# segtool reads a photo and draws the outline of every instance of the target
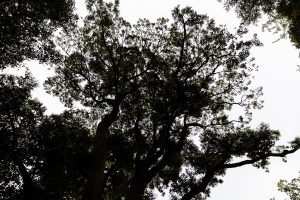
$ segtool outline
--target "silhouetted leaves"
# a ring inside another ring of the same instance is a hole
[[[300,47],[300,15],[299,10],[300,6],[300,2],[296,0],[223,0],[218,0],[224,2],[226,8],[228,9],[234,7],[236,12],[241,19],[248,24],[251,23],[256,22],[263,14],[267,14],[269,17],[269,21],[266,25],[273,31],[275,27],[275,32],[283,32],[281,37],[285,37],[288,34],[293,44],[298,48]]]
[[[280,180],[278,183],[278,187],[279,191],[286,193],[289,196],[290,200],[298,200],[300,195],[300,177],[296,177],[298,178],[293,178],[292,180],[288,182],[287,180]]]
[[[1,75],[0,90],[0,153],[1,160],[0,165],[0,172],[1,180],[0,184],[1,192],[1,199],[23,199],[30,200],[34,199],[38,200],[43,199],[73,199],[78,196],[82,184],[84,180],[84,175],[86,168],[86,157],[90,144],[89,130],[86,124],[85,118],[82,112],[75,112],[69,111],[59,115],[54,115],[47,117],[43,115],[44,109],[38,101],[31,98],[30,92],[36,85],[30,74],[26,73],[24,77],[18,77],[11,75]]]
[[[85,20],[85,27],[73,31],[70,35],[60,38],[67,48],[70,43],[74,44],[64,62],[56,66],[56,75],[48,79],[45,85],[48,91],[57,96],[69,107],[75,100],[93,110],[98,115],[95,136],[91,150],[92,164],[88,171],[88,176],[83,199],[152,199],[153,189],[158,188],[161,192],[165,188],[169,189],[173,199],[190,199],[208,195],[210,187],[222,181],[218,177],[224,175],[227,168],[233,168],[248,164],[253,164],[258,167],[266,167],[269,156],[285,156],[283,152],[273,153],[274,146],[279,137],[279,133],[270,129],[267,125],[262,125],[255,131],[246,126],[251,118],[251,108],[261,108],[261,102],[257,99],[261,94],[261,88],[250,89],[251,73],[256,67],[249,56],[251,47],[262,45],[255,36],[246,42],[241,39],[247,32],[246,27],[240,26],[235,34],[229,33],[224,27],[215,25],[214,21],[203,15],[198,14],[189,7],[181,9],[177,7],[172,11],[173,21],[162,18],[153,23],[144,18],[132,25],[119,16],[118,3],[106,3],[102,1],[88,1],[89,14]],[[244,109],[244,116],[234,120],[230,119],[228,113],[235,105]],[[299,143],[290,150],[285,153],[290,153],[299,148]],[[245,160],[236,163],[232,161],[238,157]]]
[[[57,60],[59,55],[55,50],[55,46],[51,40],[52,33],[59,27],[66,29],[70,28],[76,17],[73,12],[74,6],[74,0],[21,0],[2,0],[0,4],[0,69],[8,66],[13,66],[27,59],[38,59],[43,62],[48,62]]]
[[[183,8],[177,7],[172,11],[172,20],[161,18],[154,22],[142,18],[134,26],[120,17],[118,1],[107,3],[100,0],[88,0],[87,5],[89,13],[82,28],[71,28],[65,35],[61,34],[57,42],[66,53],[64,60],[55,66],[55,75],[45,82],[46,90],[59,98],[66,105],[71,108],[76,101],[87,107],[85,111],[66,111],[60,115],[44,116],[41,104],[30,97],[30,92],[36,85],[28,73],[23,77],[2,75],[0,103],[1,143],[1,172],[5,180],[0,183],[3,199],[44,199],[119,200],[155,199],[155,188],[162,192],[166,189],[170,190],[171,199],[203,199],[209,196],[210,188],[222,182],[221,177],[226,174],[226,169],[251,164],[257,167],[267,168],[269,157],[283,157],[298,150],[300,146],[299,139],[295,139],[290,145],[276,147],[275,143],[279,138],[279,132],[272,130],[264,123],[254,130],[247,125],[251,119],[251,109],[261,108],[261,88],[251,89],[252,72],[256,67],[250,55],[250,48],[262,45],[255,36],[248,40],[242,40],[248,29],[241,25],[234,34],[230,33],[225,27],[216,25],[214,21],[207,16],[198,14],[190,7]],[[230,111],[236,107],[241,108],[241,116],[236,119],[230,116]]]

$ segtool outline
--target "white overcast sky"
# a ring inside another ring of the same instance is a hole
[[[281,143],[292,140],[295,136],[300,135],[300,72],[297,72],[297,64],[300,64],[300,60],[298,57],[299,51],[294,48],[288,40],[283,40],[273,43],[280,36],[267,32],[261,32],[261,26],[252,26],[250,30],[257,33],[259,37],[264,44],[264,47],[254,49],[252,54],[256,59],[256,64],[260,66],[259,71],[255,73],[254,86],[263,86],[264,96],[262,97],[265,102],[263,109],[254,112],[252,126],[255,127],[261,122],[265,122],[269,124],[271,128],[279,130],[282,135]],[[300,169],[300,151],[292,155],[288,156],[288,163],[283,163],[280,158],[272,159],[268,174],[263,170],[248,166],[228,170],[223,183],[212,189],[210,200],[268,200],[272,197],[276,197],[277,200],[283,200],[287,197],[282,193],[277,191],[277,182],[281,179],[290,179],[297,176]],[[233,12],[228,13],[224,10],[223,5],[214,0],[120,0],[120,7],[121,15],[127,20],[134,24],[140,18],[147,18],[153,21],[160,17],[166,17],[170,18],[172,9],[177,5],[181,5],[181,7],[190,6],[201,14],[206,14],[216,20],[217,24],[226,24],[229,29],[239,26],[239,21]],[[59,103],[58,99],[46,94],[41,88],[34,91],[34,96],[38,97],[48,109],[47,113],[58,113],[63,110],[63,106]],[[35,62],[30,62],[29,64],[35,76],[41,81],[51,74]],[[84,14],[84,0],[77,0],[76,6],[79,13]],[[159,199],[169,199],[167,197]]]

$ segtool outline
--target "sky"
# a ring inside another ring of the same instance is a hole
[[[260,40],[264,43],[263,47],[252,49],[252,56],[256,58],[256,64],[260,66],[258,72],[254,73],[253,87],[262,85],[264,94],[262,98],[265,102],[263,108],[253,112],[253,120],[250,126],[255,127],[262,122],[268,123],[272,129],[279,130],[282,136],[280,144],[285,144],[296,136],[300,136],[300,72],[297,71],[297,65],[300,64],[299,51],[294,48],[288,40],[283,39],[274,43],[280,36],[269,32],[262,32],[261,25],[249,27],[250,33],[257,33]],[[274,196],[277,200],[283,200],[287,197],[282,193],[277,191],[277,182],[281,179],[290,179],[298,176],[300,168],[300,151],[287,157],[288,162],[284,163],[280,158],[272,159],[270,164],[268,173],[261,169],[258,169],[251,166],[246,166],[229,170],[223,179],[224,183],[217,186],[211,190],[211,196],[208,200],[222,200],[226,199],[235,200],[268,200]],[[215,19],[217,24],[226,24],[229,30],[239,26],[240,20],[236,16],[234,12],[226,12],[222,4],[215,0],[120,0],[120,11],[122,16],[131,23],[135,23],[140,18],[147,18],[153,21],[160,17],[171,17],[171,11],[175,6],[180,5],[181,7],[190,6],[199,13],[206,14],[210,17]],[[48,109],[47,114],[61,112],[64,108],[57,98],[46,94],[41,86],[33,92],[33,96],[37,97]],[[42,67],[35,61],[25,63],[30,67],[34,76],[39,80],[40,84],[49,76],[54,74],[46,67]],[[84,0],[76,0],[76,7],[79,14],[84,15]],[[169,199],[167,197],[158,199]]]

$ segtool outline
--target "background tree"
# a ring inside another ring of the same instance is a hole
[[[111,3],[91,0],[86,2],[89,14],[85,20],[85,26],[60,39],[62,46],[72,44],[63,63],[56,66],[56,75],[48,79],[45,85],[47,90],[61,99],[69,107],[74,101],[78,101],[92,111],[96,117],[96,129],[90,151],[86,182],[81,199],[91,200],[108,199],[153,199],[153,189],[162,190],[168,188],[173,199],[202,199],[209,195],[209,188],[215,186],[228,169],[250,164],[260,167],[266,167],[270,156],[282,157],[299,149],[299,139],[295,139],[288,147],[276,147],[275,143],[279,137],[279,133],[270,129],[267,125],[263,124],[255,130],[250,129],[247,124],[251,118],[251,108],[260,108],[261,104],[258,98],[261,94],[261,88],[250,89],[251,72],[256,69],[249,52],[251,47],[261,45],[256,38],[243,42],[242,37],[247,31],[244,27],[240,27],[235,34],[229,33],[225,28],[216,26],[213,20],[204,15],[199,15],[190,8],[175,8],[172,13],[174,19],[170,22],[164,18],[159,19],[154,23],[144,19],[132,25],[119,16],[118,1]],[[230,119],[229,112],[235,106],[242,108],[245,114],[237,119]],[[235,158],[240,158],[238,162]]]
[[[266,25],[271,28],[271,30],[279,31],[283,31],[283,38],[288,33],[289,36],[292,42],[296,47],[296,48],[300,48],[300,11],[299,13],[300,7],[300,2],[296,0],[223,0],[218,0],[224,2],[226,8],[228,9],[234,7],[236,12],[241,19],[248,24],[257,22],[257,21],[263,14],[267,14],[269,17],[269,21]]]
[[[0,184],[0,200],[18,200],[75,199],[84,179],[84,173],[85,167],[83,163],[89,147],[90,140],[89,130],[86,125],[86,121],[82,112],[69,111],[59,115],[53,115],[48,117],[43,115],[44,109],[38,101],[31,98],[30,92],[37,85],[30,74],[26,73],[24,77],[18,77],[11,75],[0,75],[0,175],[1,179]]]
[[[52,115],[44,119],[38,129],[37,143],[39,148],[39,155],[38,159],[43,163],[39,167],[39,179],[38,184],[43,189],[44,199],[54,200],[55,199],[66,199],[73,200],[77,199],[81,192],[86,175],[86,167],[87,155],[90,145],[91,137],[90,132],[86,118],[86,114],[82,111],[66,111],[59,115]]]
[[[278,187],[279,191],[286,193],[289,196],[290,200],[299,200],[300,198],[300,176],[296,178],[294,178],[289,182],[286,180],[280,180],[278,184]]]
[[[39,102],[30,98],[30,92],[36,85],[36,84],[30,75],[26,73],[25,77],[20,77],[20,78],[10,75],[1,75],[0,84],[0,124],[1,140],[0,147],[1,161],[0,165],[1,171],[1,191],[1,199],[21,199],[21,196],[28,200],[31,195],[32,199],[37,199],[41,196],[34,182],[34,176],[37,172],[35,168],[33,168],[29,171],[26,167],[34,165],[37,163],[36,156],[31,153],[35,149],[35,145],[32,141],[35,136],[37,123],[41,120],[44,109]],[[17,187],[22,185],[22,189]]]
[[[70,28],[76,17],[73,12],[74,8],[74,0],[34,0],[36,1],[28,0],[2,0],[0,4],[0,69],[9,65],[13,66],[27,59],[38,59],[44,62],[54,61],[59,58],[54,45],[50,39],[53,32],[60,27],[66,29]]]

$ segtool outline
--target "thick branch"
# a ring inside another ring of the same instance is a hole
[[[183,195],[182,200],[189,200],[193,198],[200,193],[205,191],[208,186],[210,182],[214,177],[216,173],[220,170],[238,167],[249,164],[254,164],[254,163],[266,158],[271,157],[283,157],[289,154],[296,152],[300,147],[296,146],[296,147],[290,150],[284,150],[283,152],[279,153],[270,153],[260,156],[257,157],[253,159],[245,160],[240,162],[227,164],[224,164],[226,161],[228,157],[225,157],[219,165],[212,169],[208,171],[202,179],[200,183],[197,184],[197,183],[191,186],[191,190],[187,193]]]
[[[271,157],[284,157],[289,154],[296,152],[300,147],[296,147],[290,150],[284,150],[283,152],[279,153],[270,153],[260,156],[259,156],[255,158],[242,161],[234,163],[224,164],[223,167],[225,169],[230,168],[234,168],[239,167],[245,165],[252,164],[266,158]]]
[[[229,120],[231,121],[226,121],[222,123],[213,123],[211,122],[210,124],[206,124],[206,125],[194,122],[190,123],[185,124],[189,127],[199,127],[204,129],[212,126],[224,126],[234,123],[240,123],[243,121],[235,120]]]
[[[212,171],[208,171],[202,179],[202,180],[198,185],[194,185],[194,187],[192,187],[190,191],[184,194],[181,200],[190,200],[200,193],[205,191],[211,180],[214,176],[215,174],[214,170],[210,170]]]

